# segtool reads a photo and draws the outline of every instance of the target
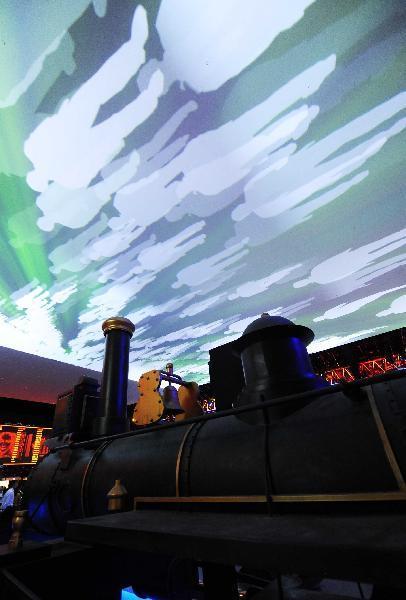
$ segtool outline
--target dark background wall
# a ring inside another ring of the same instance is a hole
[[[78,381],[81,376],[86,376],[101,380],[101,373],[90,369],[86,369],[54,360],[48,359],[11,349],[0,347],[0,418],[4,407],[2,398],[16,398],[20,400],[27,400],[45,403],[55,403],[58,395],[72,388]],[[136,382],[129,380],[128,391],[128,402],[133,404],[138,397]]]

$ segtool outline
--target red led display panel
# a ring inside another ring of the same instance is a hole
[[[35,464],[41,456],[43,456],[48,452],[48,448],[44,445],[51,432],[51,428],[33,427],[10,425],[0,425],[0,464],[4,465],[21,464]]]

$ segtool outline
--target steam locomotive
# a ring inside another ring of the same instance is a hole
[[[102,324],[106,342],[105,357],[100,394],[96,386],[84,387],[73,403],[65,397],[59,397],[49,454],[35,467],[26,485],[25,501],[31,521],[41,532],[63,535],[68,520],[106,514],[110,510],[130,509],[134,503],[155,502],[165,504],[204,503],[205,507],[221,502],[225,510],[237,503],[244,503],[248,510],[296,510],[310,506],[322,511],[333,504],[340,509],[362,503],[390,511],[394,503],[401,508],[406,500],[406,393],[405,371],[401,371],[345,384],[330,386],[313,371],[306,347],[314,337],[313,331],[283,318],[264,314],[250,324],[234,345],[234,351],[240,355],[246,384],[232,409],[209,415],[194,416],[177,421],[130,427],[126,412],[127,384],[130,340],[135,326],[122,316],[108,319]],[[117,479],[116,496],[110,491]]]

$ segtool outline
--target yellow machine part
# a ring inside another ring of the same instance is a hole
[[[141,375],[138,383],[139,399],[134,409],[132,419],[132,423],[138,426],[144,426],[159,422],[163,417],[165,408],[163,398],[159,392],[160,382],[160,371],[156,370],[152,370]],[[180,385],[178,391],[179,403],[184,412],[176,416],[176,420],[182,420],[202,415],[203,411],[198,401],[199,395],[199,387],[196,382],[185,383],[184,385]]]
[[[134,409],[132,420],[133,423],[138,426],[151,424],[157,422],[162,418],[164,410],[163,400],[159,392],[160,380],[160,372],[157,370],[152,370],[141,375],[138,383],[139,399]]]
[[[180,385],[178,391],[179,403],[184,412],[176,416],[175,421],[182,420],[202,415],[203,411],[201,406],[198,400],[199,398],[199,388],[198,384],[194,382],[190,382],[185,385]]]

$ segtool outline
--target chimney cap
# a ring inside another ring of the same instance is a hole
[[[251,322],[246,328],[240,338],[233,342],[234,349],[238,352],[240,352],[253,342],[262,339],[266,339],[280,337],[297,337],[307,346],[314,338],[314,334],[311,329],[301,325],[297,325],[288,319],[279,315],[270,315],[267,313],[262,313],[260,317]]]
[[[124,331],[128,333],[132,336],[135,330],[135,325],[128,319],[124,317],[120,316],[114,316],[116,317],[111,317],[105,320],[102,325],[102,329],[105,336],[109,331],[115,330],[119,330]]]
[[[253,321],[247,326],[242,335],[246,335],[255,331],[256,331],[272,327],[284,325],[295,326],[293,322],[288,319],[278,315],[269,315],[269,313],[263,312],[261,316]]]

